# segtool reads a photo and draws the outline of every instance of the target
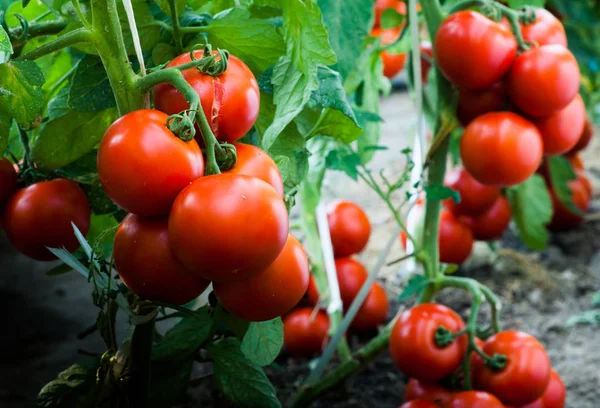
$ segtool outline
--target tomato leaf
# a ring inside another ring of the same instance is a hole
[[[11,119],[10,115],[6,112],[0,111],[0,159],[4,156],[9,143],[10,133]]]
[[[72,109],[82,112],[94,112],[99,111],[116,106],[114,95],[105,69],[100,58],[92,55],[86,55],[78,64],[72,79],[69,93],[68,104]]]
[[[564,156],[547,156],[548,166],[552,188],[561,203],[565,205],[573,214],[583,215],[583,213],[573,202],[570,188],[569,190],[568,182],[577,178],[577,176],[570,163]]]
[[[163,12],[172,18],[172,14],[169,0],[155,0],[156,3]],[[179,14],[181,14],[185,8],[187,4],[187,0],[175,0],[176,8]]]
[[[64,49],[59,52],[37,60],[38,64],[44,73],[45,79],[42,89],[46,98],[49,96],[50,92],[55,91],[55,86],[62,86],[57,83],[63,79],[64,75],[68,73],[72,68],[73,62],[73,58],[71,54],[67,49]],[[65,85],[68,82],[64,81]]]
[[[515,9],[519,9],[527,5],[540,8],[543,8],[546,1],[547,0],[507,0],[508,5],[512,8]]]
[[[152,51],[152,60],[155,65],[160,65],[168,62],[177,56],[176,50],[174,46],[164,43],[160,43],[156,45]]]
[[[395,28],[403,24],[405,20],[405,16],[399,13],[393,8],[388,8],[383,11],[381,18],[381,27],[384,29],[390,29]]]
[[[158,26],[151,24],[155,21],[148,3],[144,0],[132,0],[132,4],[136,23],[140,39],[141,46],[143,51],[149,51],[161,40],[161,32]],[[117,7],[119,18],[123,31],[123,35],[126,48],[128,55],[135,55],[134,45],[125,10],[122,2],[117,2]]]
[[[410,278],[407,284],[402,291],[398,297],[398,301],[402,301],[407,300],[421,293],[427,286],[430,282],[428,278],[420,274],[416,274]]]
[[[52,98],[48,104],[47,111],[48,116],[51,121],[66,114],[70,112],[71,110],[68,105],[68,101],[70,90],[68,84],[58,92],[54,98]]]
[[[68,265],[63,263],[53,268],[52,268],[45,273],[46,276],[58,276],[73,271],[73,268]]]
[[[269,365],[273,362],[280,352],[283,345],[283,324],[280,317],[272,320],[261,322],[251,322],[243,338],[241,345],[241,351],[248,360],[254,364],[261,366]]]
[[[172,406],[187,390],[193,367],[193,359],[190,358],[185,360],[167,361],[153,361],[151,367],[151,380],[148,400],[149,408],[160,408]]]
[[[358,172],[357,167],[361,164],[360,157],[353,152],[349,152],[346,150],[333,149],[327,154],[325,162],[328,169],[342,171],[355,181],[358,181]]]
[[[13,117],[19,125],[25,128],[29,128],[38,119],[41,112],[43,98],[41,88],[44,82],[44,77],[42,72],[35,62],[31,61],[12,61],[4,64],[0,64],[0,111]]]
[[[0,52],[5,52],[11,54],[13,53],[12,43],[11,45],[10,39],[7,33],[1,25],[0,27]]]
[[[96,375],[99,365],[98,359],[85,364],[76,364],[72,365],[60,373],[57,378],[49,382],[42,388],[37,397],[37,406],[49,408],[64,408],[88,405],[84,403],[85,397],[94,389],[96,382]]]
[[[447,199],[452,198],[455,203],[460,203],[461,199],[459,192],[456,191],[446,186],[434,184],[434,185],[423,186],[428,200],[435,200],[442,201]]]

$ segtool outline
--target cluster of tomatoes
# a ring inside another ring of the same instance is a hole
[[[407,12],[407,7],[404,1],[396,0],[376,0],[374,7],[375,21],[372,29],[370,33],[371,37],[380,38],[382,45],[388,45],[397,41],[405,25],[404,22],[397,27],[385,29],[381,27],[381,18],[384,11],[388,9],[394,9],[398,14],[406,16]],[[383,63],[383,72],[386,77],[391,79],[397,75],[403,68],[406,61],[407,53],[403,53],[395,54],[385,50],[381,52],[380,57]]]
[[[477,338],[475,343],[485,355],[487,360],[475,351],[466,356],[468,341],[467,335],[463,332],[466,326],[462,318],[452,310],[440,304],[424,303],[405,311],[398,317],[390,336],[390,352],[397,367],[411,378],[406,388],[405,397],[406,403],[400,408],[564,408],[566,395],[565,387],[559,375],[552,369],[550,360],[544,348],[533,336],[517,331],[502,331],[484,341]],[[454,390],[446,385],[459,383],[468,374],[461,368],[466,357],[470,359],[470,374],[475,391]],[[440,341],[440,328],[448,333],[453,333],[449,340]]]

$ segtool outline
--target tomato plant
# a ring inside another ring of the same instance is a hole
[[[338,282],[341,299],[345,308],[349,307],[367,278],[368,273],[365,267],[360,262],[353,258],[336,258],[335,263],[336,271]]]
[[[383,74],[388,78],[393,78],[403,69],[407,57],[406,53],[393,54],[389,51],[382,51],[381,56],[383,64]],[[386,29],[374,28],[371,33],[371,37],[380,38],[383,45],[387,45],[395,42],[400,35],[400,29]]]
[[[445,201],[445,206],[451,210],[456,215],[466,215],[475,216],[480,215],[490,209],[491,207],[500,196],[500,190],[494,187],[481,184],[470,175],[463,167],[456,170],[447,172],[445,179],[445,185],[458,192],[460,196],[460,202],[457,203],[452,199]]]
[[[533,402],[522,407],[524,408],[564,408],[566,403],[566,393],[565,386],[561,378],[555,370],[552,370],[550,380],[546,389],[541,397]]]
[[[458,393],[454,396],[448,405],[449,408],[505,408],[501,401],[497,399],[494,395],[485,392],[477,391],[467,391]]]
[[[259,178],[272,186],[280,196],[284,196],[284,188],[282,178],[279,170],[276,164],[270,156],[259,148],[248,144],[236,143],[235,146],[237,158],[234,167],[228,170],[227,173],[246,175]]]
[[[443,209],[440,218],[439,245],[439,252],[441,262],[461,265],[468,257],[471,253],[474,241],[472,232],[467,225],[462,222],[447,209]]]
[[[523,37],[526,41],[533,42],[540,46],[552,44],[555,44],[567,47],[567,38],[564,26],[562,24],[551,12],[542,8],[538,8],[535,10],[536,16],[536,21],[530,24],[525,24],[521,26],[522,33]]]
[[[419,400],[426,400],[435,402],[440,405],[443,406],[447,405],[451,400],[454,394],[454,392],[440,385],[423,382],[411,377],[407,384],[404,397],[406,401]]]
[[[505,81],[498,81],[489,88],[482,90],[472,90],[464,88],[459,89],[459,93],[457,109],[457,116],[463,125],[468,125],[471,121],[484,114],[496,111],[502,111],[508,106],[508,97]]]
[[[541,133],[542,137],[545,154],[554,155],[565,153],[573,149],[581,137],[584,130],[586,118],[585,107],[581,97],[578,94],[567,106],[558,112],[550,116],[536,120],[535,123]]]
[[[357,204],[347,201],[340,201],[332,203],[328,209],[328,220],[333,248],[336,257],[346,257],[360,252],[367,246],[371,231],[371,226],[368,217],[364,212]]]
[[[488,210],[482,214],[477,216],[468,216],[461,219],[469,228],[476,240],[489,241],[499,239],[508,228],[512,217],[512,212],[509,201],[504,197],[500,195]]]
[[[376,281],[371,288],[367,296],[353,320],[350,327],[356,331],[366,331],[375,329],[379,325],[384,323],[387,316],[388,308],[388,298],[384,287]]]
[[[329,319],[324,312],[313,313],[313,310],[309,308],[304,308],[294,311],[286,316],[283,323],[284,327],[284,346],[288,353],[295,356],[310,356],[320,352],[324,347],[326,343],[329,329]]]

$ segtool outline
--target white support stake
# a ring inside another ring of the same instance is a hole
[[[316,209],[316,218],[320,239],[324,262],[324,266],[328,281],[330,300],[327,310],[329,314],[339,311],[343,312],[343,304],[341,299],[335,264],[335,260],[334,256],[326,210],[324,205],[321,202]]]

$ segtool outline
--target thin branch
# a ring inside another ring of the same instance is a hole
[[[15,60],[34,60],[62,49],[79,43],[92,42],[92,32],[86,28],[80,28],[60,36],[54,40],[43,45],[38,48],[20,56]]]

